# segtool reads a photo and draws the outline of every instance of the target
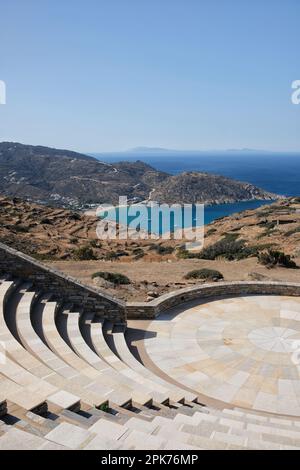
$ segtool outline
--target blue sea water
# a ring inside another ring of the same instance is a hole
[[[218,218],[248,209],[255,209],[271,201],[258,201],[245,201],[240,203],[205,206],[203,215],[201,210],[197,209],[195,205],[187,208],[181,209],[181,216],[180,223],[176,225],[176,221],[173,213],[171,212],[169,217],[165,217],[163,223],[163,217],[149,207],[148,208],[146,216],[142,216],[139,210],[139,205],[136,205],[131,208],[131,215],[128,215],[128,208],[124,207],[120,208],[104,210],[100,213],[103,219],[116,221],[116,223],[127,224],[133,228],[132,223],[139,221],[138,225],[139,229],[162,235],[160,234],[182,228],[197,227],[209,223]]]
[[[222,152],[166,152],[142,153],[132,152],[103,154],[97,154],[98,159],[111,163],[124,160],[129,161],[141,160],[159,170],[172,174],[176,174],[186,171],[200,171],[222,175],[235,179],[251,183],[268,191],[287,196],[300,196],[300,154],[292,153],[277,153],[244,151]],[[207,206],[205,210],[205,220],[206,224],[218,218],[244,210],[256,208],[269,203],[268,201],[249,201],[245,202]]]

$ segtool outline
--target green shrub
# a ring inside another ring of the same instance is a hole
[[[130,279],[125,275],[121,274],[122,273],[105,272],[99,271],[101,272],[96,272],[91,275],[92,279],[94,279],[98,277],[100,277],[103,279],[116,285],[118,285],[122,284],[122,285],[131,283]]]
[[[228,260],[238,260],[254,256],[257,254],[256,250],[250,247],[246,246],[244,240],[232,240],[231,237],[224,237],[224,238],[209,246],[203,249],[200,253],[192,257],[196,257],[202,259],[206,259],[213,260],[219,257],[222,257]]]
[[[177,251],[177,257],[181,259],[187,259],[196,257],[194,253],[192,253],[187,250],[183,248],[179,248]]]
[[[21,233],[25,233],[29,232],[29,227],[24,225],[20,225],[22,224],[18,225],[15,225],[14,228],[15,231]]]
[[[104,259],[107,261],[112,261],[118,259],[117,253],[113,251],[110,251],[105,254]]]
[[[90,246],[81,246],[73,251],[74,258],[78,260],[91,260],[96,259],[93,250]]]
[[[142,253],[144,253],[142,248],[138,247],[139,248],[134,248],[132,251],[132,252],[134,255],[138,255]]]
[[[149,249],[157,252],[157,254],[163,255],[170,254],[174,252],[174,247],[170,246],[164,246],[156,244],[152,244]]]
[[[268,252],[263,252],[259,254],[258,259],[259,262],[269,268],[272,268],[277,266],[289,268],[296,269],[297,267],[296,263],[292,260],[291,259],[290,255],[288,255],[280,251],[270,250],[266,251]]]
[[[287,238],[288,237],[296,233],[299,233],[300,231],[300,226],[298,226],[288,231],[284,234]]]
[[[226,232],[228,233],[223,233],[223,235],[226,239],[228,241],[235,241],[240,235],[238,233]]]
[[[51,225],[53,224],[52,220],[51,220],[47,217],[43,218],[42,218],[40,222],[41,222],[41,224]]]
[[[128,252],[127,252],[124,250],[115,251],[111,250],[112,251],[107,252],[104,258],[105,260],[109,261],[113,261],[118,259],[123,256],[129,256]]]
[[[143,258],[145,255],[146,254],[142,251],[140,253],[139,251],[136,255],[135,254],[133,259],[136,260]]]
[[[32,252],[31,256],[38,261],[47,261],[56,260],[56,259],[55,255],[51,254],[33,253]]]
[[[270,242],[271,243],[263,243],[255,245],[252,246],[252,249],[257,251],[258,252],[272,248],[277,246],[279,244]]]
[[[206,233],[206,236],[209,236],[217,231],[216,228],[212,228],[214,227],[210,228],[209,228]]]
[[[261,222],[257,225],[265,227],[266,230],[272,230],[277,224],[277,222],[275,221],[265,221]]]
[[[244,240],[235,240],[236,237],[231,235],[238,235],[236,234],[230,234],[219,240],[213,244],[203,249],[201,252],[197,253],[191,252],[182,248],[178,249],[177,254],[177,258],[188,259],[193,259],[191,258],[214,260],[219,257],[222,257],[228,260],[238,260],[246,258],[257,255],[257,251],[255,248],[246,246]]]
[[[80,214],[76,213],[72,213],[69,215],[69,219],[72,220],[81,220],[81,218]]]
[[[223,275],[219,271],[211,269],[205,268],[197,270],[193,270],[187,273],[184,277],[186,279],[200,279],[216,281],[215,280],[223,279]]]
[[[174,247],[170,246],[158,246],[157,250],[156,250],[158,254],[162,255],[171,254],[174,252]]]

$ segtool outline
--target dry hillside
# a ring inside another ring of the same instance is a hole
[[[205,227],[205,243],[204,248],[213,247],[223,240],[241,242],[249,251],[243,259],[230,261],[221,256],[211,259],[202,259],[197,252],[195,258],[187,258],[179,248],[178,241],[160,241],[156,243],[150,240],[140,241],[113,241],[107,242],[96,240],[96,230],[97,218],[72,211],[47,207],[18,200],[0,197],[0,241],[10,245],[50,264],[61,270],[90,284],[99,286],[124,299],[144,300],[181,287],[204,281],[184,279],[184,276],[191,270],[204,268],[215,269],[221,272],[225,280],[266,279],[300,281],[300,270],[281,267],[269,269],[258,263],[257,254],[270,248],[276,250],[285,251],[300,267],[300,198],[290,198],[253,210],[247,211],[217,220]],[[92,279],[92,274],[99,271],[121,273],[129,277],[131,284],[116,287],[112,284],[99,278]]]

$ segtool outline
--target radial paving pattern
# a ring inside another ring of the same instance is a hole
[[[196,392],[237,406],[275,413],[300,416],[300,337],[300,299],[292,297],[266,296],[251,296],[212,301],[186,310],[176,315],[171,312],[163,315],[149,325],[148,329],[151,333],[145,339],[145,348],[151,360],[167,374],[178,382],[192,389]]]

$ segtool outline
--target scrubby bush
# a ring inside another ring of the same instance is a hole
[[[226,232],[228,233],[223,233],[223,235],[226,239],[228,241],[235,241],[240,235],[238,233]]]
[[[219,257],[222,257],[228,260],[238,260],[250,257],[251,256],[256,256],[257,252],[256,248],[250,247],[246,245],[244,240],[235,240],[235,237],[230,235],[228,235],[211,245],[203,249],[201,252],[197,253],[191,252],[182,248],[177,251],[177,257],[184,259],[192,259],[190,258],[214,260]]]
[[[72,213],[69,215],[69,219],[72,220],[81,220],[81,218],[80,214],[76,213]]]
[[[112,251],[107,252],[104,258],[107,261],[113,261],[118,259],[121,257],[125,256],[129,256],[128,252],[127,252],[124,250],[115,251],[111,250]]]
[[[223,275],[219,271],[211,269],[205,268],[197,270],[193,270],[189,272],[185,275],[185,279],[200,279],[209,280],[213,281],[223,279]]]
[[[135,248],[132,252],[134,256],[133,259],[136,260],[143,258],[145,254],[142,248]]]
[[[155,251],[156,251],[157,254],[163,255],[170,254],[174,252],[174,247],[170,246],[165,246],[156,244],[152,244],[149,249]]]
[[[258,258],[259,262],[269,268],[273,268],[277,266],[295,269],[297,266],[295,262],[291,259],[290,255],[288,255],[280,251],[270,250],[266,251],[268,252],[263,252],[259,254]]]
[[[81,246],[73,251],[74,258],[77,260],[92,260],[96,259],[93,249],[89,246]]]
[[[217,229],[213,227],[211,228],[209,228],[206,233],[206,236],[209,236],[217,231]]]
[[[184,248],[180,247],[177,251],[176,256],[181,259],[186,259],[198,257],[197,256],[195,253],[190,252]]]
[[[244,240],[232,240],[231,237],[224,237],[224,238],[209,246],[203,249],[196,257],[203,259],[213,260],[219,257],[222,257],[228,260],[238,260],[254,256],[257,254],[256,250],[250,247],[246,246]]]
[[[296,233],[299,233],[300,231],[300,226],[298,226],[288,231],[284,234],[287,238],[288,237]]]
[[[138,248],[134,248],[132,251],[132,252],[134,255],[138,255],[142,253],[144,253],[143,249],[139,247]]]
[[[262,243],[254,245],[252,245],[252,248],[256,250],[258,252],[268,249],[276,247],[279,244],[271,242],[270,242],[268,243]]]
[[[94,279],[98,277],[100,277],[105,280],[114,284],[115,285],[121,285],[130,284],[131,282],[129,278],[127,276],[120,273],[106,272],[96,272],[91,275],[92,279]]]
[[[51,261],[56,260],[56,256],[54,254],[46,253],[31,253],[31,257],[32,257],[38,261]]]
[[[53,222],[47,217],[41,219],[41,224],[52,225]]]
[[[110,251],[105,254],[104,259],[107,261],[113,261],[117,259],[118,259],[117,253],[113,251]]]
[[[24,225],[18,224],[13,227],[15,231],[21,233],[25,233],[29,232],[29,227]]]

